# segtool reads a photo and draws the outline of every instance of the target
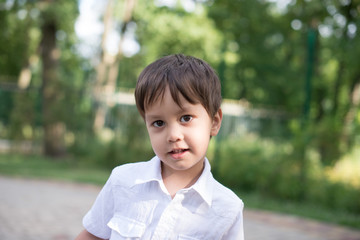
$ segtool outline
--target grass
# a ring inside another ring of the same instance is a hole
[[[99,185],[103,185],[109,176],[111,171],[94,166],[89,166],[81,162],[77,162],[69,158],[52,160],[39,156],[27,156],[11,154],[7,154],[3,155],[0,155],[0,174],[4,175],[29,178],[50,179],[94,184]]]
[[[88,183],[102,186],[110,175],[111,170],[96,166],[88,165],[83,162],[68,158],[54,160],[39,156],[28,156],[12,154],[0,154],[0,174],[10,176],[28,178],[46,179]],[[267,210],[282,213],[295,215],[303,217],[360,229],[360,216],[355,214],[336,211],[318,206],[311,205],[307,203],[283,201],[271,198],[257,193],[248,193],[237,191],[238,195],[242,198],[247,208]]]

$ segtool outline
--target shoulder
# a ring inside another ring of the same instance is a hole
[[[244,206],[244,204],[242,200],[231,190],[220,183],[216,180],[214,178],[213,191],[213,207],[216,212],[223,213],[225,212],[236,216],[242,213]]]
[[[150,168],[151,164],[152,165],[150,161],[146,161],[148,162],[142,162],[130,163],[119,166],[113,169],[109,179],[110,180],[112,185],[116,185],[129,186],[135,184],[136,180],[144,174],[145,174],[146,170]]]
[[[146,168],[147,165],[149,165],[149,161],[145,162],[141,162],[129,163],[115,167],[112,171],[112,175],[122,174],[126,174],[133,175],[133,171],[131,174],[129,171],[134,170],[141,170],[145,168]]]
[[[119,166],[114,168],[109,179],[110,183],[114,186],[114,185],[127,187],[131,187],[137,184],[144,183],[155,180],[161,180],[161,167],[160,160],[156,156],[149,161],[143,162],[130,163]]]

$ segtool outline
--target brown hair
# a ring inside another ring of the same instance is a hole
[[[222,101],[221,94],[221,86],[217,75],[208,63],[200,59],[190,56],[185,56],[181,54],[176,54],[163,57],[150,64],[142,71],[138,78],[135,91],[135,98],[137,107],[142,117],[145,118],[145,109],[162,97],[168,85],[172,97],[177,104],[181,107],[179,95],[180,94],[189,102],[193,104],[199,103],[203,105],[203,106],[211,117],[214,117],[216,113],[219,109]]]

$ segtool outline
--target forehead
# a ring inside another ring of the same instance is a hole
[[[146,110],[154,105],[158,105],[162,103],[164,101],[171,101],[175,103],[179,108],[183,108],[183,106],[187,104],[185,103],[195,104],[200,102],[194,91],[189,87],[184,92],[184,88],[179,88],[175,85],[164,84],[160,85],[155,89],[153,89],[146,94],[144,100],[144,109],[146,113]]]
[[[161,97],[160,96],[154,101],[149,104],[145,105],[145,115],[146,117],[164,114],[173,114],[171,113],[177,114],[189,111],[199,111],[201,106],[205,111],[205,108],[199,103],[192,103],[188,101],[185,97],[180,94],[179,93],[178,100],[179,101],[175,101],[175,100],[171,94],[169,88],[166,88],[163,93]]]
[[[165,106],[166,105],[171,105],[172,107],[182,109],[186,104],[187,106],[188,102],[181,94],[178,94],[178,96],[174,97],[171,92],[168,86],[167,85],[164,89],[158,90],[158,93],[154,96],[146,101],[145,106],[145,113]]]

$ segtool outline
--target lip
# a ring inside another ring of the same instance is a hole
[[[171,151],[167,153],[174,159],[178,159],[176,160],[180,159],[185,158],[183,157],[187,154],[185,153],[188,153],[189,149],[174,149]]]

